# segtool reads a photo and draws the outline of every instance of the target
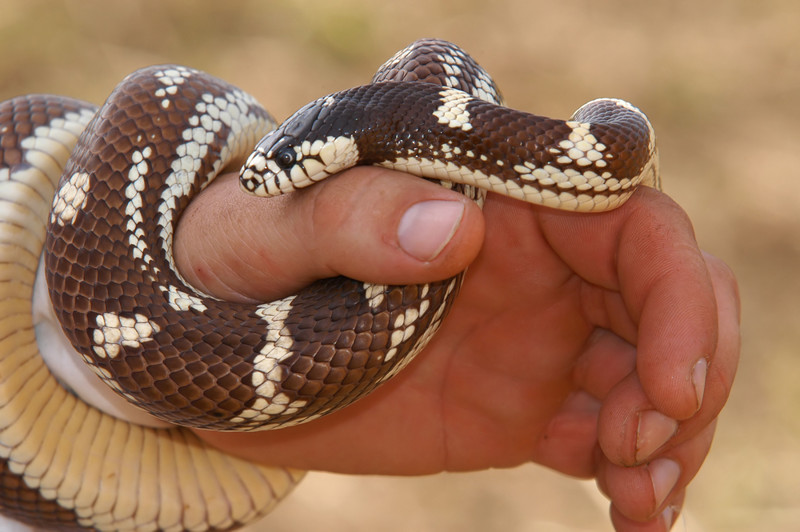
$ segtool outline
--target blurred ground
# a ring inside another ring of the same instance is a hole
[[[638,2],[633,0],[553,2],[543,0],[370,2],[363,0],[140,2],[0,0],[0,100],[28,92],[54,92],[100,103],[120,78],[139,66],[164,62],[182,63],[211,72],[255,94],[279,119],[318,96],[367,81],[377,66],[401,47],[421,36],[442,37],[461,44],[495,76],[511,106],[553,116],[567,116],[581,103],[603,95],[631,100],[649,114],[658,131],[666,190],[690,213],[703,248],[724,258],[738,274],[743,304],[743,355],[734,392],[721,419],[712,454],[689,490],[688,515],[674,529],[696,531],[800,530],[800,416],[796,414],[800,399],[800,316],[796,305],[800,297],[800,200],[797,121],[800,117],[800,4],[793,0],[664,1]],[[579,483],[530,465],[513,470],[416,478],[371,478],[312,474],[268,520],[272,530],[467,530],[610,531],[605,504],[590,483]]]

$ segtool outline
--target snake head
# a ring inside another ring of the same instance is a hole
[[[240,184],[247,193],[265,197],[278,195],[309,186],[333,174],[358,164],[359,154],[355,138],[351,135],[336,135],[328,125],[328,109],[333,103],[333,97],[329,96],[310,103],[298,111],[276,129],[262,138],[248,158],[240,172]],[[321,134],[324,129],[328,134]]]

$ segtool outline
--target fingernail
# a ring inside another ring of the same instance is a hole
[[[694,366],[692,370],[692,382],[694,386],[697,400],[697,409],[699,410],[702,404],[706,383],[706,379],[708,364],[706,358],[701,358]]]
[[[679,509],[671,505],[666,507],[663,511],[661,515],[665,528],[665,530],[669,531],[674,523],[675,516]]]
[[[639,422],[637,430],[637,436],[635,457],[636,463],[641,463],[669,440],[675,433],[678,427],[678,422],[654,410],[649,410],[639,413]]]
[[[431,200],[412,205],[404,214],[398,226],[397,233],[399,246],[408,254],[421,261],[428,262],[436,258],[453,237],[459,225],[464,213],[464,206],[462,202],[441,200]]]
[[[656,509],[661,506],[675,486],[680,476],[680,467],[678,463],[670,459],[661,458],[653,461],[647,465],[648,471],[650,475],[654,493]]]

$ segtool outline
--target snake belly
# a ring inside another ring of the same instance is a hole
[[[162,419],[183,426],[222,430],[256,430],[286,426],[314,419],[353,402],[402,369],[430,340],[451,307],[464,274],[438,283],[402,286],[377,285],[340,277],[318,281],[296,295],[257,306],[223,302],[185,283],[172,260],[173,234],[183,208],[228,165],[247,154],[264,133],[240,174],[244,190],[265,197],[303,188],[355,164],[378,164],[435,180],[482,203],[488,190],[556,208],[590,211],[607,210],[623,203],[640,183],[658,185],[654,131],[643,114],[623,101],[603,100],[586,105],[569,121],[552,120],[505,108],[490,76],[458,47],[443,41],[424,39],[399,52],[382,66],[371,84],[321,98],[297,112],[272,133],[273,119],[247,94],[202,72],[178,66],[149,67],[127,76],[96,114],[87,104],[36,118],[49,132],[66,120],[71,135],[40,133],[20,152],[25,159],[57,158],[33,165],[6,149],[0,177],[34,190],[33,220],[8,218],[9,227],[24,224],[44,243],[44,261],[51,301],[67,338],[86,363],[117,393]],[[213,502],[138,501],[143,492],[98,498],[100,473],[114,471],[123,455],[109,455],[94,482],[80,482],[44,462],[57,461],[53,454],[38,455],[32,449],[45,449],[44,421],[31,430],[31,418],[20,414],[34,391],[47,382],[48,392],[60,394],[48,417],[66,428],[76,416],[57,410],[73,400],[94,420],[82,432],[86,452],[129,433],[170,455],[195,457],[199,444],[182,429],[143,429],[112,420],[63,391],[40,362],[37,371],[43,380],[28,384],[17,351],[9,351],[0,362],[13,365],[1,375],[20,375],[0,388],[9,399],[0,404],[0,450],[4,450],[2,480],[14,495],[0,500],[0,506],[24,520],[43,512],[60,516],[53,526],[107,529],[190,529],[230,529],[269,510],[300,478],[298,473],[263,468],[259,504],[242,494],[228,498],[231,508],[246,499],[248,512],[221,516],[199,506]],[[198,489],[200,470],[182,457],[175,491]],[[243,466],[221,453],[206,460],[217,473],[229,467],[242,476]],[[18,247],[20,237],[10,229],[6,241]],[[34,434],[39,444],[23,445],[24,434]],[[64,446],[58,456],[85,456]],[[179,440],[186,447],[173,451],[166,442]],[[36,351],[28,331],[26,355]],[[28,259],[24,274],[36,271]],[[30,285],[18,297],[29,300]],[[20,311],[8,308],[12,322]],[[34,244],[29,253],[39,258]]]
[[[81,400],[60,383],[45,363],[39,350],[54,346],[42,342],[31,308],[37,271],[44,246],[45,229],[61,173],[79,137],[98,109],[92,104],[59,96],[27,95],[0,103],[0,336],[0,514],[42,530],[154,531],[231,530],[264,517],[303,478],[303,472],[251,463],[211,448],[186,428],[154,429],[116,418]]]

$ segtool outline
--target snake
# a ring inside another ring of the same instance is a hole
[[[618,208],[641,186],[660,186],[654,128],[642,111],[620,99],[597,99],[583,106],[568,120],[552,119],[508,108],[490,75],[459,46],[437,39],[422,39],[401,50],[380,67],[370,83],[324,96],[301,108],[279,125],[251,95],[209,74],[179,65],[148,66],[125,77],[101,107],[62,96],[28,94],[0,103],[0,329],[0,512],[24,523],[56,530],[231,530],[263,517],[301,481],[304,472],[250,463],[207,446],[188,429],[244,431],[276,429],[310,421],[353,403],[402,370],[429,343],[455,301],[465,273],[438,282],[409,285],[384,285],[340,277],[322,279],[283,299],[251,304],[223,301],[190,285],[176,268],[172,253],[175,229],[186,206],[224,170],[239,164],[242,191],[267,198],[295,192],[356,165],[376,165],[409,173],[462,193],[482,206],[490,191],[549,208],[591,213]],[[58,369],[76,361],[115,398],[97,400]],[[113,401],[147,411],[156,421],[130,421],[113,416]]]

